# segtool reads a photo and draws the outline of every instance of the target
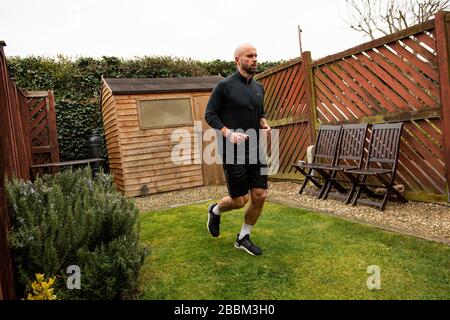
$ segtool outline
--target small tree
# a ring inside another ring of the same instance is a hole
[[[425,22],[434,16],[434,14],[449,7],[450,0],[346,0],[346,12],[348,17],[344,20],[352,29],[362,33],[374,40],[377,36],[391,34],[403,29],[419,23]]]

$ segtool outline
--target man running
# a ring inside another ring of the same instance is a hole
[[[259,131],[262,130],[263,134],[270,135],[271,129],[266,120],[263,105],[263,97],[264,93],[263,86],[253,78],[257,68],[257,51],[251,44],[243,44],[236,49],[234,54],[237,70],[234,74],[218,83],[215,87],[209,100],[205,114],[205,120],[213,128],[220,131],[224,139],[218,141],[223,161],[223,167],[229,195],[221,199],[219,203],[209,205],[208,210],[208,218],[207,227],[213,237],[218,237],[220,232],[220,217],[223,212],[241,208],[250,200],[250,204],[245,210],[245,218],[240,232],[237,236],[234,246],[253,255],[261,255],[263,251],[250,240],[250,234],[260,215],[268,193],[267,173],[262,173],[263,166],[259,154]]]

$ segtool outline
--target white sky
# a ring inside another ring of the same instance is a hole
[[[7,43],[5,50],[7,56],[28,56],[32,55],[55,56],[60,53],[70,57],[86,56],[99,57],[104,55],[131,58],[137,56],[168,55],[206,61],[215,59],[232,60],[235,47],[241,43],[250,42],[258,49],[259,61],[274,61],[290,59],[299,56],[299,46],[297,25],[301,25],[303,51],[311,51],[314,59],[339,52],[367,41],[361,34],[352,30],[341,20],[345,13],[344,0],[155,0],[22,0],[0,0],[0,39]]]

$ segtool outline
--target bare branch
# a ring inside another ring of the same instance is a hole
[[[381,35],[387,35],[398,31],[413,25],[424,22],[434,17],[435,13],[439,11],[449,9],[450,5],[450,0],[357,0],[346,0],[345,2],[349,21],[345,21],[352,29],[362,33],[372,39]]]

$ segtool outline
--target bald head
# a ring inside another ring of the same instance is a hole
[[[256,72],[257,68],[257,53],[256,48],[252,45],[247,43],[241,45],[236,48],[235,53],[235,61],[237,68],[241,74],[250,79]]]
[[[254,50],[256,51],[255,47],[252,45],[248,43],[247,43],[239,45],[235,50],[234,55],[235,59],[236,58],[240,57],[239,58],[243,55],[248,51]]]

